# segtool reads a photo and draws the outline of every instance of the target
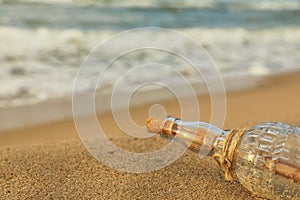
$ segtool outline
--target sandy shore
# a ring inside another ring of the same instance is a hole
[[[100,163],[91,156],[80,143],[72,119],[65,121],[42,125],[19,130],[0,133],[0,199],[23,199],[27,198],[40,199],[56,199],[61,198],[74,199],[78,198],[93,199],[196,199],[253,199],[250,193],[238,183],[224,181],[224,175],[210,159],[199,159],[198,155],[191,152],[187,152],[173,164],[165,168],[152,173],[142,174],[131,174],[116,171]],[[299,105],[300,93],[300,73],[296,73],[278,77],[274,77],[264,80],[258,88],[245,91],[227,94],[227,114],[224,128],[234,128],[249,127],[257,123],[268,121],[283,121],[295,125],[300,125],[300,109]],[[156,137],[145,140],[137,140],[122,134],[114,122],[110,113],[100,114],[99,119],[104,130],[110,133],[109,138],[117,145],[126,149],[139,152],[149,150],[158,149],[163,143]],[[143,125],[148,116],[148,111],[150,104],[130,109],[133,118],[137,123]],[[199,96],[202,121],[210,121],[210,101],[208,96]],[[179,116],[180,111],[178,104],[174,99],[161,103],[170,115]]]

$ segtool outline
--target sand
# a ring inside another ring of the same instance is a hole
[[[72,119],[68,120],[0,133],[0,199],[94,199],[224,199],[254,199],[248,191],[237,182],[228,182],[224,180],[224,174],[210,158],[200,159],[198,155],[192,152],[188,151],[179,159],[169,166],[151,173],[139,174],[134,174],[116,171],[104,165],[91,156],[79,141]],[[283,121],[293,125],[300,125],[300,109],[299,105],[300,93],[300,72],[266,79],[257,88],[240,92],[231,93],[227,94],[227,114],[224,128],[236,128],[249,127],[260,122],[271,121]],[[157,136],[146,140],[136,139],[123,135],[113,121],[110,113],[99,114],[99,120],[105,131],[109,132],[109,138],[117,145],[125,149],[138,152],[150,151],[161,147],[166,142]],[[148,116],[148,110],[151,105],[145,105],[130,109],[133,118],[137,123],[143,125]],[[210,121],[210,103],[209,96],[199,96],[202,121]],[[178,104],[174,99],[162,103],[170,115],[179,116]]]

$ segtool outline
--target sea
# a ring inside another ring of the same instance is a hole
[[[102,42],[121,32],[144,27],[158,27],[175,30],[185,34],[202,46],[210,55],[222,75],[234,77],[243,74],[259,77],[285,73],[300,70],[300,0],[152,0],[142,0],[138,1],[130,0],[123,1],[119,0],[0,0],[0,108],[12,107],[35,104],[53,99],[71,96],[75,78],[79,68],[90,51]],[[134,63],[130,58],[122,62],[118,62],[118,66],[109,71],[110,75],[105,82],[107,88],[112,88],[115,80],[122,76],[128,67]],[[171,57],[160,58],[167,60],[171,66],[189,79],[199,76],[180,62],[174,61]],[[179,41],[175,47],[179,51],[190,51],[190,56],[197,56],[186,44]],[[128,80],[128,84],[139,83],[141,76]],[[145,34],[143,40],[151,40],[153,36]],[[87,84],[81,90],[88,90],[90,85],[87,77]],[[117,45],[123,46],[133,41],[125,41]],[[144,59],[148,56],[147,52],[137,58]],[[152,76],[148,72],[142,77]],[[94,71],[91,67],[91,76]]]

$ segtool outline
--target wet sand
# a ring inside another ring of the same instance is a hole
[[[196,199],[253,199],[250,193],[237,182],[228,182],[224,180],[224,174],[210,158],[200,159],[198,155],[188,151],[179,159],[169,166],[151,173],[139,174],[133,174],[116,171],[104,165],[91,156],[80,142],[72,119],[63,121],[51,123],[12,131],[0,132],[0,199],[23,199],[27,198],[38,199],[59,199],[63,198],[72,199],[84,198],[89,199]],[[243,128],[267,121],[281,121],[300,126],[300,108],[299,104],[300,94],[300,72],[271,78],[263,80],[258,88],[245,91],[231,93],[227,94],[227,113],[224,128]],[[122,134],[116,125],[110,113],[105,113],[98,116],[99,122],[113,143],[127,150],[138,152],[150,151],[161,148],[165,143],[158,136],[146,140],[136,139]],[[148,110],[151,105],[145,105],[129,109],[133,118],[138,124],[143,125],[148,116]],[[209,96],[199,96],[202,121],[210,121],[210,101]],[[178,102],[174,100],[160,102],[165,108],[169,115],[180,116],[180,111]]]

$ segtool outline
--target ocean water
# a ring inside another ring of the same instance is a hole
[[[144,27],[161,27],[177,30],[189,36],[206,49],[218,67],[222,74],[250,74],[254,76],[264,76],[276,73],[283,73],[300,69],[300,1],[292,0],[271,0],[265,1],[237,0],[219,1],[207,0],[203,1],[189,0],[162,0],[158,1],[143,0],[139,1],[95,0],[82,1],[78,0],[45,0],[41,1],[27,0],[0,0],[0,107],[10,107],[18,105],[28,104],[71,95],[75,76],[79,67],[87,55],[96,45],[121,31]],[[151,51],[120,60],[105,82],[107,88],[112,88],[115,80],[122,76],[128,67],[142,61],[146,63],[152,59]],[[197,74],[178,60],[163,55],[157,60],[167,63],[189,79],[197,78]],[[175,46],[178,50],[190,52],[191,56],[198,56],[185,44],[178,41]],[[134,84],[140,82],[140,76],[128,79],[128,84]],[[87,76],[87,84],[81,89],[88,90],[91,84]],[[145,34],[141,37],[146,40],[151,40],[151,36]],[[151,79],[151,74],[146,73],[142,76]],[[209,71],[204,62],[203,70]],[[161,35],[162,38],[168,38],[168,35]],[[93,76],[93,67],[89,75]],[[130,41],[124,41],[123,45]]]

